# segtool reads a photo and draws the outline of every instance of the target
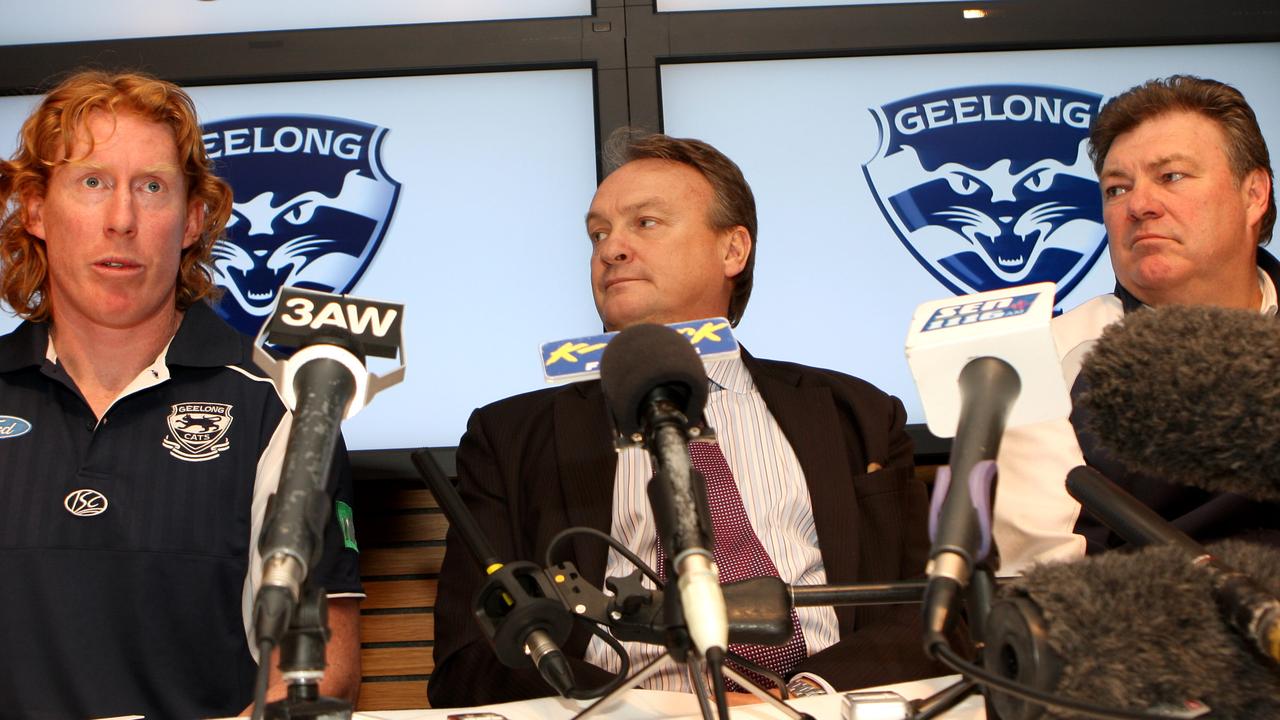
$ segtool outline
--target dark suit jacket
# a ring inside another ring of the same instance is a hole
[[[905,413],[901,402],[859,379],[831,371],[743,357],[766,404],[792,446],[806,475],[828,583],[889,581],[922,575],[928,550],[926,491],[912,473],[912,442],[904,430]],[[598,381],[514,396],[474,412],[458,451],[459,490],[500,558],[529,560],[542,567],[544,551],[554,535],[569,526],[586,526],[609,532],[616,461],[606,407]],[[534,669],[514,672],[500,665],[469,611],[482,577],[477,564],[451,530],[440,580],[436,609],[435,666],[428,690],[432,707],[485,704],[553,694]],[[807,659],[796,669],[820,674],[842,690],[944,673],[924,657],[918,605],[837,609],[841,641]],[[570,541],[562,559],[572,560],[590,582],[602,588],[608,547],[601,541],[580,535]],[[565,645],[580,687],[600,686],[610,676],[582,660],[590,634],[578,628]],[[884,469],[866,473],[873,461]]]

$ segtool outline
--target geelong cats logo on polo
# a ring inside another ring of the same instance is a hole
[[[355,285],[377,252],[394,212],[401,184],[386,175],[379,152],[388,129],[352,120],[317,116],[292,115],[238,118],[205,124],[203,140],[218,174],[230,183],[234,192],[233,213],[225,236],[213,250],[214,281],[226,291],[217,307],[219,314],[242,333],[255,336],[276,302],[279,288],[286,284],[327,292],[346,293]]]
[[[880,145],[876,156],[863,166],[868,184],[888,222],[912,255],[944,285],[956,294],[968,294],[1045,281],[1058,283],[1057,299],[1060,303],[1091,268],[1106,245],[1098,183],[1087,154],[1087,129],[1099,108],[1102,96],[1077,90],[1033,85],[987,85],[940,90],[892,102],[871,110],[880,128]]]
[[[167,418],[168,435],[161,442],[174,458],[190,462],[200,462],[214,459],[230,448],[230,440],[225,437],[234,419],[231,413],[233,406],[225,403],[191,402],[172,405],[170,414]]]

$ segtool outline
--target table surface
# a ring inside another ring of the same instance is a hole
[[[435,709],[365,712],[355,713],[356,720],[446,720],[450,715],[463,716],[467,713],[492,712],[511,720],[570,719],[591,703],[555,698],[540,699],[471,708]],[[656,720],[660,718],[679,720],[698,720],[700,716],[696,700],[690,694],[634,689],[627,692],[602,714],[594,716],[611,720]],[[842,695],[798,698],[791,702],[792,706],[821,720],[841,720]],[[895,691],[908,700],[926,697],[957,680],[959,676],[949,676],[870,689]],[[941,716],[945,720],[984,720],[985,716],[981,696],[975,695]],[[733,707],[730,711],[732,718],[744,720],[772,720],[787,717],[780,712],[764,704]],[[895,720],[888,715],[882,720]]]

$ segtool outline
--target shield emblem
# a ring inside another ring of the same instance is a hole
[[[198,402],[172,405],[170,414],[167,418],[168,434],[162,442],[173,457],[190,462],[197,462],[215,459],[230,447],[230,441],[225,437],[233,421],[231,404]]]
[[[1098,182],[1087,154],[1088,127],[1101,105],[1101,95],[1078,90],[1036,85],[986,85],[939,90],[888,103],[871,111],[879,126],[880,142],[876,155],[862,167],[867,183],[884,216],[907,250],[940,282],[955,294],[969,294],[1046,281],[1057,283],[1057,302],[1061,302],[1088,272],[1106,246]]]
[[[233,212],[224,237],[213,250],[214,281],[226,291],[216,308],[221,316],[244,334],[254,337],[274,307],[280,286],[289,285],[326,292],[345,293],[353,288],[377,252],[394,213],[401,185],[382,168],[381,146],[388,129],[353,120],[324,116],[284,115],[228,119],[204,125],[203,139],[218,174],[231,184],[234,194]]]

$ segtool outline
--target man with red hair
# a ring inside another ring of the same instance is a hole
[[[291,417],[272,386],[252,364],[250,343],[215,316],[204,300],[216,293],[206,265],[231,211],[232,191],[211,171],[192,102],[178,86],[142,75],[83,72],[70,77],[48,93],[22,126],[18,151],[0,166],[0,296],[26,322],[0,341],[0,571],[10,586],[0,601],[0,693],[6,711],[28,718],[142,714],[152,717],[203,717],[234,714],[249,702],[258,665],[248,621],[261,571],[256,546],[268,496],[276,487]],[[314,574],[332,594],[327,693],[354,696],[359,681],[358,600],[360,593],[353,539],[331,522],[324,561]],[[349,495],[349,469],[341,452],[330,483],[340,499]]]

